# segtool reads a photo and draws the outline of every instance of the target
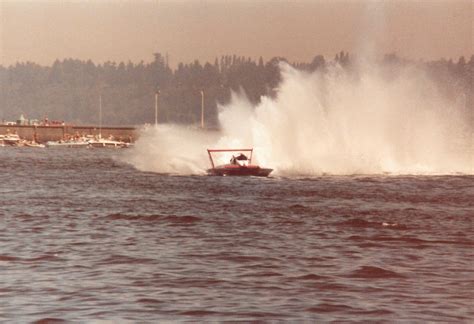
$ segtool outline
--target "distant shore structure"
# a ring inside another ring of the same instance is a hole
[[[15,126],[66,126],[66,122],[62,120],[50,120],[47,116],[42,119],[31,119],[25,118],[24,114],[21,114],[17,120],[16,121],[12,121],[2,120],[0,124],[0,125]]]
[[[75,126],[71,125],[20,125],[4,124],[0,126],[0,135],[5,135],[11,133],[18,134],[22,139],[34,140],[39,143],[45,143],[49,141],[57,141],[78,134],[82,136],[92,135],[97,136],[101,135],[106,138],[111,136],[126,142],[134,142],[138,136],[138,129],[135,127],[126,127],[116,126],[108,127],[92,125]]]

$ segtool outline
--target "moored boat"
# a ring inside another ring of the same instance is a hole
[[[61,140],[59,141],[49,141],[46,143],[46,147],[51,148],[86,148],[89,146],[89,142],[85,140]]]
[[[38,143],[34,141],[28,141],[24,143],[24,146],[28,147],[37,148],[43,148],[47,147],[43,144]]]
[[[100,138],[98,139],[94,139],[89,141],[89,146],[92,148],[127,148],[130,144],[125,142],[111,139],[104,139]]]
[[[22,145],[22,141],[18,134],[11,134],[9,133],[5,135],[0,135],[0,144],[3,144],[3,146],[20,146]]]

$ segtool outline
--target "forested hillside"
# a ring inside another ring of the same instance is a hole
[[[202,64],[197,60],[189,64],[179,63],[176,69],[171,69],[163,55],[155,52],[153,62],[146,64],[142,62],[138,63],[109,62],[97,65],[92,62],[73,59],[58,60],[51,66],[42,66],[30,62],[17,64],[7,67],[0,66],[0,120],[16,120],[20,114],[24,114],[26,118],[37,119],[63,120],[71,124],[98,124],[99,95],[102,95],[103,123],[110,125],[136,125],[154,122],[154,93],[159,90],[159,123],[169,122],[190,124],[199,123],[201,107],[201,91],[204,92],[206,122],[209,127],[217,127],[217,105],[227,103],[230,99],[231,91],[243,91],[252,103],[258,103],[262,95],[273,96],[280,79],[278,62],[285,58],[274,58],[265,63],[261,57],[257,62],[251,59],[233,55],[216,58],[215,62]],[[440,92],[447,96],[462,96],[468,106],[472,110],[473,100],[472,79],[474,71],[474,56],[467,62],[463,56],[455,62],[445,59],[429,62],[411,62],[399,58],[395,55],[388,55],[380,62],[389,69],[401,65],[411,64],[425,68],[430,76],[435,80]],[[340,52],[330,62],[318,54],[310,63],[290,63],[297,69],[309,71],[324,70],[331,64],[339,64],[350,71],[353,65],[348,53]]]

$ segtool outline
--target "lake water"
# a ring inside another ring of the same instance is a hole
[[[127,322],[152,323],[158,321],[268,321],[303,322],[340,321],[471,322],[474,317],[474,239],[473,227],[474,205],[474,176],[325,176],[309,178],[244,178],[171,175],[141,172],[117,158],[123,151],[0,148],[0,322],[70,322]]]

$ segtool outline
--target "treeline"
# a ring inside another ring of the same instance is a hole
[[[135,125],[154,122],[154,100],[155,92],[159,91],[159,123],[175,123],[196,124],[200,122],[201,108],[201,90],[204,95],[205,117],[207,126],[217,127],[217,105],[229,103],[232,91],[243,91],[251,102],[258,103],[262,95],[273,96],[280,81],[279,62],[286,59],[279,57],[273,58],[265,63],[261,57],[258,61],[234,55],[218,57],[214,62],[202,64],[197,60],[189,64],[179,63],[175,70],[170,68],[165,57],[155,52],[153,63],[122,63],[108,62],[97,65],[92,62],[73,59],[57,60],[50,68],[29,62],[16,64],[8,67],[0,66],[0,120],[15,120],[23,113],[27,119],[42,119],[47,116],[50,120],[63,120],[71,124],[97,124],[99,119],[99,96],[102,97],[103,124],[112,125]],[[473,99],[472,78],[474,74],[474,54],[468,62],[463,56],[456,63],[451,60],[441,60],[429,62],[410,62],[393,55],[385,55],[383,63],[388,67],[410,64],[422,64],[446,96],[456,96],[463,92],[467,105],[472,108]],[[320,54],[308,63],[290,63],[297,69],[308,71],[325,70],[330,64],[338,64],[347,69],[353,68],[349,53],[340,52],[329,62]]]

